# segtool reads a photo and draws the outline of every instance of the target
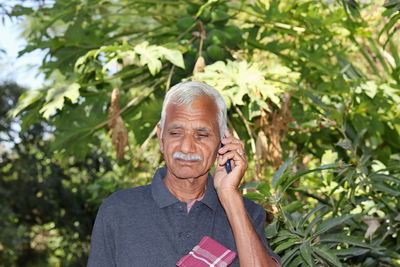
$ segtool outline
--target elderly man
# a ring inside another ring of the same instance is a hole
[[[168,92],[164,101],[161,118],[157,131],[160,148],[165,160],[166,167],[157,170],[150,185],[118,191],[105,200],[99,210],[94,227],[88,266],[175,266],[180,259],[188,254],[198,258],[192,250],[205,235],[229,250],[238,254],[230,266],[277,266],[276,256],[270,251],[264,233],[265,212],[262,207],[242,197],[238,190],[238,186],[247,168],[244,143],[234,137],[227,129],[226,105],[220,94],[212,87],[200,82],[184,82],[174,86]],[[209,173],[217,158],[217,163],[213,178]],[[229,161],[232,170],[228,173],[225,165]],[[213,264],[201,259],[210,266],[225,266],[216,264],[217,260]]]

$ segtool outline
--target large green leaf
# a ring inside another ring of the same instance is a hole
[[[271,223],[267,225],[264,232],[266,237],[269,239],[273,238],[274,237],[278,234],[278,221],[276,220]]]
[[[351,165],[328,164],[317,167],[318,168],[307,170],[301,171],[291,176],[288,177],[282,186],[282,192],[286,192],[287,189],[296,181],[303,176],[310,173],[317,172],[324,170],[332,169],[343,168]]]
[[[378,191],[386,193],[395,197],[399,197],[400,195],[400,191],[399,191],[383,182],[373,182],[372,184],[372,188],[374,191]]]
[[[302,207],[304,206],[304,202],[300,201],[294,201],[290,203],[289,204],[282,207],[282,210],[286,212],[292,213],[296,211]]]
[[[185,66],[182,54],[180,51],[172,49],[168,49],[163,47],[160,47],[161,50],[165,58],[173,64],[183,69],[185,68]]]
[[[281,259],[281,262],[282,266],[287,266],[295,256],[300,254],[300,252],[299,247],[296,247],[290,250],[285,252],[285,253]]]
[[[262,195],[266,196],[270,196],[271,194],[271,190],[270,183],[268,182],[263,182],[259,184],[258,183],[257,189]]]
[[[148,96],[150,97],[144,98],[142,102],[138,102],[132,109],[128,111],[124,114],[124,118],[129,126],[129,128],[134,134],[137,143],[142,144],[149,136],[152,131],[159,121],[161,116],[161,111],[163,99],[159,98],[155,98],[154,96]],[[140,90],[141,88],[136,89],[142,91],[141,93],[145,93],[145,90]]]
[[[354,257],[363,255],[371,251],[368,249],[363,248],[351,247],[352,248],[342,249],[338,250],[335,252],[336,256],[343,257]]]
[[[276,253],[280,253],[280,252],[285,250],[293,246],[299,246],[300,242],[298,239],[289,239],[288,241],[284,242],[277,246],[274,250]]]
[[[321,242],[332,242],[340,244],[347,244],[365,248],[375,249],[378,247],[365,243],[362,238],[354,236],[350,236],[343,233],[336,233],[334,234],[328,234],[320,235],[319,237]]]
[[[334,253],[334,250],[331,250],[325,246],[315,246],[314,245],[313,250],[317,254],[323,259],[327,262],[335,266],[339,267],[343,266],[339,259],[337,257]]]
[[[136,46],[135,48],[135,52],[137,52],[140,56],[140,64],[144,66],[145,64],[148,67],[150,72],[153,76],[158,73],[161,69],[162,64],[160,59],[162,55],[162,54],[158,48],[154,46],[150,46],[146,43],[142,43],[142,44]]]
[[[311,244],[309,240],[307,240],[301,244],[300,249],[300,253],[303,259],[307,264],[309,266],[314,266],[314,262],[312,256],[312,251]]]
[[[26,108],[40,99],[44,96],[44,91],[42,90],[29,90],[27,91],[21,95],[16,106],[17,107],[15,107],[9,111],[9,116],[13,117],[17,116],[20,112],[26,109]]]
[[[314,214],[323,209],[327,207],[324,205],[319,205],[315,207],[310,211],[300,220],[298,225],[296,225],[296,228],[304,227],[305,224]]]
[[[108,99],[107,95],[103,94],[85,98],[85,102],[73,109],[67,109],[57,116],[55,123],[58,134],[51,146],[51,150],[65,150],[70,155],[75,155],[80,158],[84,156],[89,152],[90,144],[97,142],[97,137],[93,134],[99,130],[98,125],[107,121],[107,109],[105,109]]]
[[[298,255],[298,256],[290,260],[290,261],[287,266],[290,267],[296,267],[302,264],[303,263],[304,265],[304,260],[302,256],[300,255]]]
[[[52,115],[54,115],[57,110],[61,110],[64,106],[65,98],[69,98],[73,102],[78,99],[79,95],[80,84],[76,83],[72,83],[71,85],[63,85],[60,87],[55,87],[48,90],[46,97],[46,102],[43,106],[40,111],[43,115],[44,118],[48,119]]]
[[[320,224],[318,225],[314,233],[313,232],[313,236],[317,236],[330,230],[336,227],[337,226],[342,224],[348,220],[358,215],[351,214],[347,214],[342,216],[333,218],[329,218],[324,221]]]
[[[285,178],[284,174],[287,169],[292,162],[293,162],[294,158],[289,158],[285,160],[285,161],[278,169],[275,173],[272,180],[272,184],[275,190],[282,182],[283,178]]]

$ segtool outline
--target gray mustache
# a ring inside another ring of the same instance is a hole
[[[173,155],[173,159],[177,159],[189,161],[202,161],[203,159],[200,155],[194,154],[186,154],[179,152],[175,152]]]

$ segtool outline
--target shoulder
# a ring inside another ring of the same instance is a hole
[[[128,208],[133,208],[142,206],[146,206],[146,204],[152,200],[151,193],[151,188],[149,184],[145,186],[141,186],[133,188],[129,188],[121,190],[115,192],[105,199],[101,205],[100,209],[109,209]]]

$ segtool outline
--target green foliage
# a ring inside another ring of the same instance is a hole
[[[156,143],[154,128],[158,121],[163,97],[170,86],[182,80],[196,78],[217,87],[228,103],[230,119],[229,125],[245,142],[250,165],[242,189],[246,195],[262,204],[275,217],[265,230],[272,246],[282,256],[283,266],[390,266],[400,264],[400,220],[399,216],[400,168],[400,62],[397,26],[400,10],[398,1],[250,1],[127,1],[65,1],[57,0],[47,5],[33,7],[15,6],[9,16],[26,18],[27,45],[21,54],[42,48],[48,53],[41,67],[51,85],[40,90],[24,92],[9,114],[20,119],[22,129],[27,131],[37,123],[45,124],[50,136],[37,138],[46,144],[39,148],[35,142],[26,142],[27,150],[14,148],[15,155],[29,155],[29,163],[4,156],[11,163],[0,167],[9,181],[39,186],[54,175],[72,204],[75,198],[93,203],[87,214],[92,221],[95,209],[104,196],[128,184],[137,185],[146,183],[161,160]],[[30,245],[33,254],[40,255],[46,260],[85,259],[91,223],[78,220],[82,233],[76,239],[65,237],[78,228],[72,220],[60,226],[60,213],[51,219],[44,211],[28,223],[16,225],[24,213],[4,203],[5,227],[1,243],[12,264],[25,259],[21,250],[11,256],[11,247],[31,243],[31,236],[40,236],[41,231],[53,231],[48,245],[44,251]],[[111,91],[119,87],[119,114],[129,130],[129,152],[117,163],[108,134]],[[11,167],[29,164],[34,171],[43,165],[46,174],[22,174],[27,169]],[[191,73],[199,55],[206,61],[205,72]],[[47,201],[52,203],[51,210],[61,204],[54,193]],[[24,191],[33,203],[43,197]],[[89,157],[104,168],[85,165]],[[4,241],[10,236],[6,233],[14,233],[13,244]],[[86,211],[74,207],[78,212],[71,217],[81,216]],[[77,197],[78,183],[85,187]],[[71,164],[79,164],[78,170],[72,171]],[[7,127],[1,131],[10,132],[13,128]],[[48,203],[44,201],[37,204],[47,207]],[[132,183],[129,177],[137,177]]]

